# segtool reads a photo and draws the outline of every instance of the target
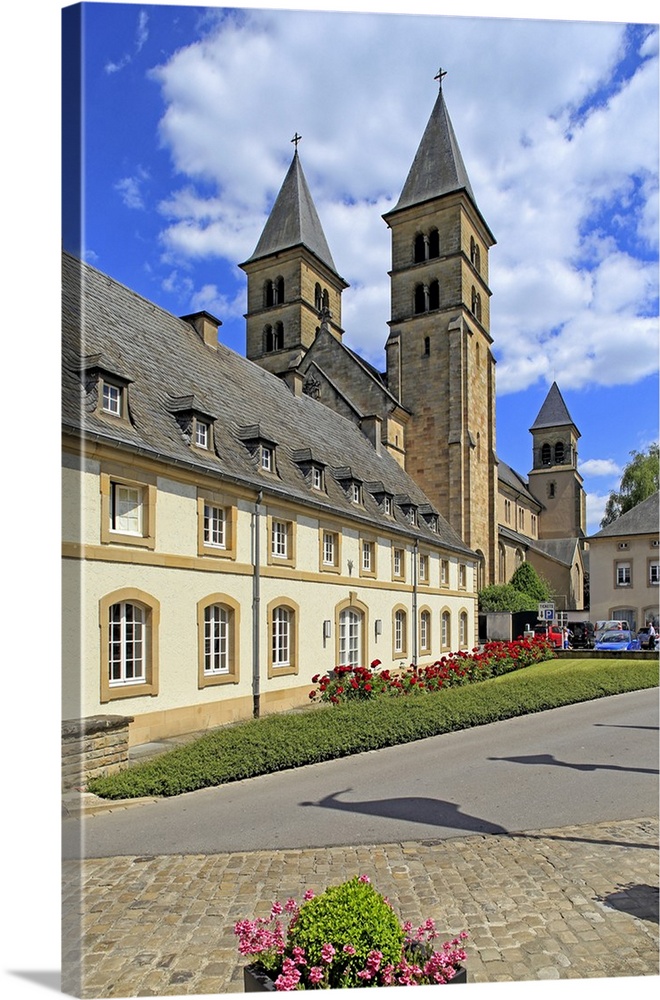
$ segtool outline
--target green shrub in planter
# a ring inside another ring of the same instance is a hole
[[[309,965],[325,966],[324,956],[329,943],[335,950],[328,984],[330,988],[364,986],[357,974],[366,967],[369,954],[375,950],[382,952],[382,964],[397,965],[401,957],[405,934],[391,907],[370,883],[355,877],[341,885],[328,887],[323,893],[303,903],[296,921],[290,930],[289,945],[303,948]],[[342,950],[348,941],[351,947],[348,953]]]

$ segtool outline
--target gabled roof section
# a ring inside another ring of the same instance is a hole
[[[304,174],[297,150],[254,252],[245,264],[288,249],[302,245],[312,252],[317,258],[339,276],[337,271]]]
[[[574,426],[576,433],[580,436],[567,408],[556,382],[553,382],[551,387],[533,425],[530,429],[531,432],[545,428],[565,426]]]
[[[660,526],[660,506],[659,502],[660,494],[656,492],[606,526],[596,534],[590,536],[590,540],[609,537],[638,534],[658,534]]]
[[[478,211],[476,201],[444,99],[442,88],[440,88],[435,104],[398,201],[392,212],[396,212],[414,205],[452,193],[464,190]]]

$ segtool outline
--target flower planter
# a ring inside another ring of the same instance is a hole
[[[275,982],[270,976],[258,963],[254,963],[245,967],[243,971],[244,975],[244,992],[276,991]],[[455,977],[448,981],[446,985],[467,983],[467,971],[465,967],[461,966],[457,970]]]

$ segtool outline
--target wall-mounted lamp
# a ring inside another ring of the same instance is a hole
[[[323,639],[326,640],[331,638],[331,621],[326,619],[323,623]]]
[[[382,633],[382,620],[376,618],[375,623],[375,636],[377,637],[381,635]]]

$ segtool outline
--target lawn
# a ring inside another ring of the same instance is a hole
[[[538,663],[498,677],[438,692],[387,696],[335,706],[311,707],[303,712],[274,715],[214,730],[200,739],[141,764],[137,764],[115,774],[91,780],[87,789],[105,798],[118,799],[146,796],[167,796],[407,742],[571,704],[658,685],[658,661],[615,658],[609,659],[557,659]]]

